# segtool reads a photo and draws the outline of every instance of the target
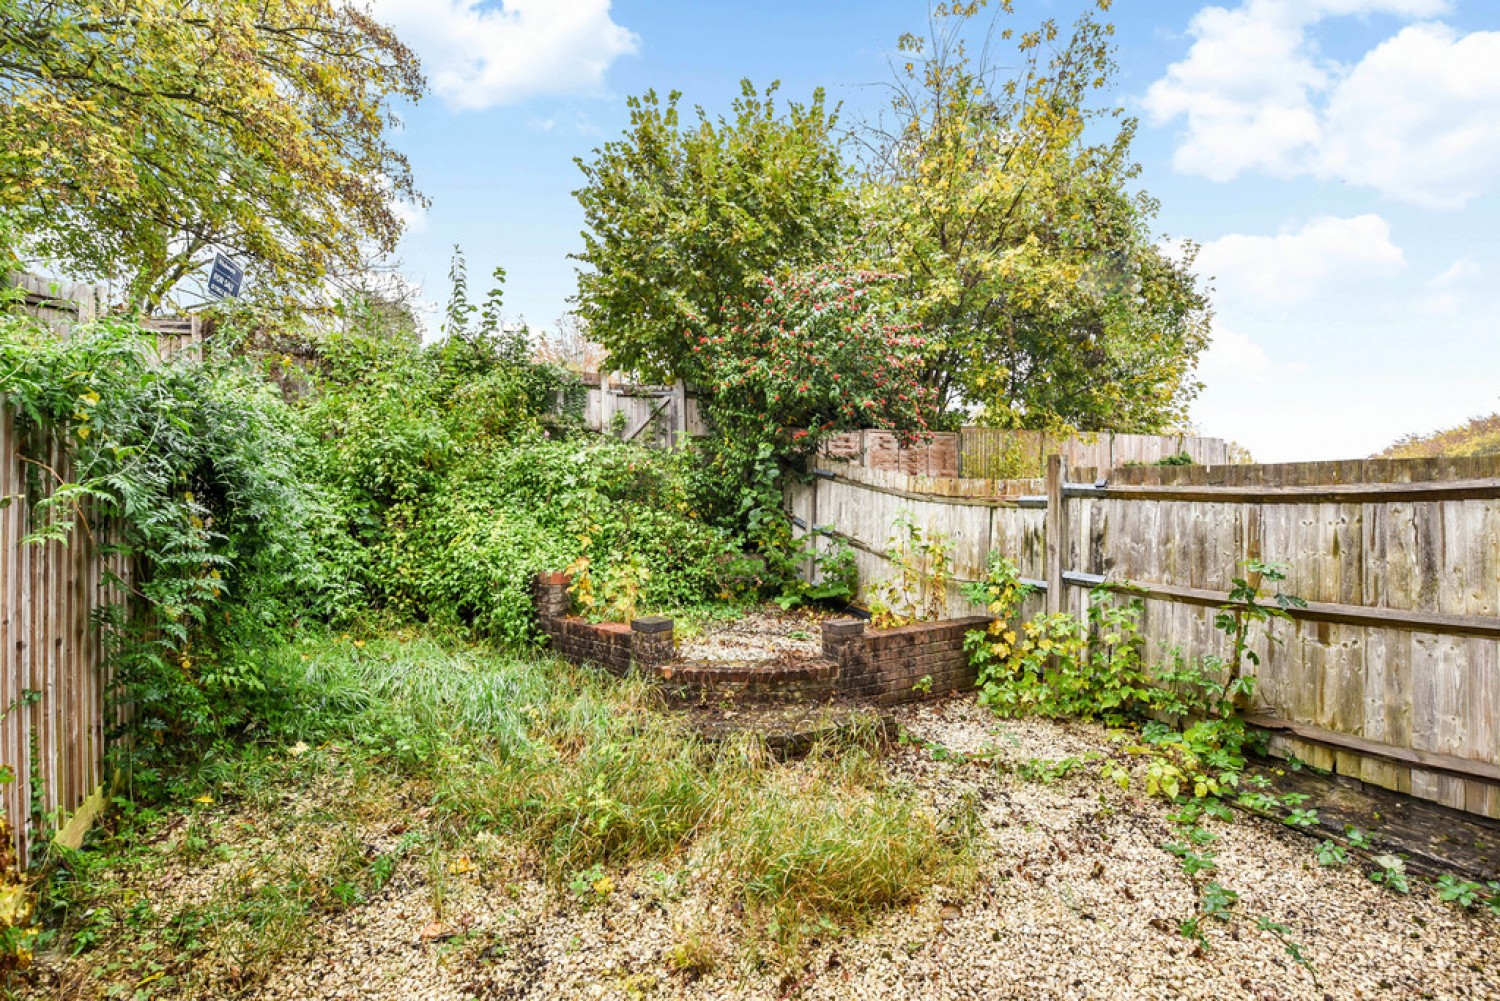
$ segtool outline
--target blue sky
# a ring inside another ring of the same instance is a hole
[[[1352,457],[1373,453],[1406,432],[1433,430],[1500,409],[1500,293],[1500,6],[1489,0],[1228,0],[1216,5],[1178,0],[1117,0],[1109,17],[1118,27],[1120,71],[1115,98],[1143,122],[1136,147],[1144,187],[1160,199],[1162,237],[1201,243],[1200,271],[1215,278],[1215,345],[1201,361],[1205,387],[1192,415],[1201,433],[1239,440],[1262,462]],[[722,111],[746,76],[760,84],[780,79],[784,96],[800,100],[822,85],[851,119],[878,111],[896,37],[926,25],[926,0],[729,1],[725,0],[376,0],[375,7],[421,54],[434,93],[405,114],[403,146],[432,205],[415,219],[399,253],[404,271],[432,302],[444,298],[450,247],[462,244],[473,276],[506,267],[508,314],[549,328],[573,294],[581,215],[571,195],[581,177],[573,161],[624,129],[626,95],[680,88],[687,103]],[[1018,27],[1048,16],[1072,20],[1078,0],[1017,0]]]

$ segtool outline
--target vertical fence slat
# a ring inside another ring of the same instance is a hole
[[[103,599],[100,555],[81,525],[69,543],[21,544],[31,527],[32,511],[27,499],[27,479],[34,475],[42,489],[50,489],[53,473],[24,464],[12,412],[0,398],[0,495],[13,499],[0,513],[0,704],[16,707],[0,720],[0,762],[13,769],[17,780],[5,787],[0,800],[14,829],[18,856],[24,866],[33,852],[28,833],[51,830],[51,821],[76,809],[99,786],[104,735],[103,650],[93,623],[93,611]],[[64,447],[53,440],[42,459],[64,479],[72,475]],[[27,691],[41,693],[35,705],[23,705]]]

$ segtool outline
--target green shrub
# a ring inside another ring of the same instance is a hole
[[[16,413],[17,430],[31,469],[35,539],[92,539],[109,551],[123,552],[132,566],[129,597],[101,611],[114,672],[114,698],[131,706],[132,723],[142,736],[132,752],[146,761],[183,741],[217,736],[244,721],[238,694],[265,685],[251,662],[224,658],[225,651],[252,646],[304,619],[327,616],[348,599],[347,588],[327,557],[342,546],[332,500],[318,485],[303,480],[297,464],[308,443],[277,393],[240,361],[212,356],[202,365],[182,358],[159,362],[153,338],[128,321],[114,320],[76,329],[63,341],[23,317],[7,317],[0,328],[0,389]],[[65,483],[47,460],[52,442],[61,442],[72,458],[71,478]],[[149,785],[150,768],[137,776]]]
[[[1099,588],[1090,594],[1088,617],[1084,622],[1064,612],[1019,621],[1019,606],[1031,592],[1008,559],[993,556],[986,578],[965,587],[966,598],[985,605],[996,618],[988,630],[971,632],[964,643],[978,672],[981,702],[1006,715],[1033,714],[1056,717],[1100,718],[1112,723],[1143,718],[1159,708],[1161,692],[1142,661],[1143,641],[1139,630],[1140,599],[1118,600],[1113,593]]]
[[[512,643],[528,642],[534,631],[529,582],[536,573],[562,570],[585,554],[601,578],[643,567],[639,601],[654,608],[714,600],[722,591],[722,559],[736,547],[729,534],[714,527],[702,501],[708,477],[696,452],[661,453],[584,432],[553,411],[570,378],[557,369],[528,360],[524,339],[498,331],[487,304],[484,323],[472,330],[467,318],[473,308],[450,304],[449,336],[426,347],[407,341],[344,333],[321,340],[317,392],[301,404],[301,419],[315,445],[306,466],[333,495],[350,544],[340,568],[365,607],[396,621],[426,622]]]

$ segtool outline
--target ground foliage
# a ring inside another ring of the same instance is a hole
[[[866,600],[874,628],[891,628],[942,619],[946,611],[948,585],[953,575],[952,556],[955,541],[948,533],[923,528],[916,523],[910,510],[904,508],[897,512],[885,550],[891,573],[868,583]]]
[[[146,996],[219,996],[251,987],[306,948],[318,922],[375,901],[394,877],[425,868],[429,896],[413,923],[452,924],[443,885],[479,866],[503,882],[540,872],[558,893],[557,906],[582,910],[604,901],[627,869],[651,868],[665,887],[700,884],[745,912],[741,947],[771,962],[795,962],[801,942],[861,925],[874,912],[914,900],[935,883],[962,887],[973,875],[970,828],[957,817],[940,817],[885,772],[873,730],[820,744],[799,762],[779,763],[753,738],[707,743],[675,716],[656,711],[655,691],[642,679],[619,680],[551,658],[518,657],[402,631],[375,638],[308,630],[294,640],[255,650],[266,687],[247,696],[263,725],[247,740],[220,746],[192,764],[178,804],[128,804],[84,852],[61,852],[42,902],[48,927],[42,947],[77,956],[73,966],[101,991],[150,983]],[[141,881],[162,853],[222,872],[209,894],[141,894]]]
[[[267,337],[268,318],[248,308],[221,311],[203,360],[163,357],[131,317],[76,328],[65,341],[20,314],[6,314],[0,344],[0,381],[33,469],[34,536],[125,550],[133,565],[128,597],[103,611],[115,680],[112,698],[132,706],[129,730],[115,746],[117,829],[151,822],[159,806],[217,794],[259,743],[349,741],[362,755],[435,783],[453,821],[511,833],[559,875],[674,850],[687,838],[701,845],[779,941],[898,902],[961,858],[960,847],[902,798],[889,798],[868,754],[834,755],[782,788],[754,744],[716,752],[648,713],[640,685],[604,699],[600,683],[560,664],[522,666],[537,641],[530,589],[534,575],[585,561],[604,616],[695,605],[768,592],[789,603],[853,593],[849,554],[830,554],[822,585],[800,583],[806,553],[792,545],[774,484],[777,458],[758,451],[761,490],[725,484],[718,452],[655,452],[578,429],[559,407],[572,377],[530,357],[527,335],[503,323],[500,282],[473,305],[461,256],[440,339],[422,345],[399,309],[350,301],[337,328],[298,328]],[[204,936],[177,933],[218,921],[249,944],[271,919],[270,949],[321,913],[356,905],[390,876],[343,854],[324,876],[302,865],[284,869],[273,894],[161,925],[151,913],[63,920],[79,948],[132,926],[166,949],[203,949]],[[374,652],[396,649],[322,630],[398,630],[413,626],[450,638],[508,646],[520,659],[487,655],[481,676],[432,671],[432,649],[415,662]],[[64,881],[75,877],[90,888],[49,889],[64,912],[94,892],[88,857],[54,852],[41,863]],[[564,754],[538,738],[538,721],[555,717]],[[309,635],[339,650],[332,672],[318,649],[295,645]],[[45,465],[53,441],[69,452],[70,470]],[[833,809],[817,789],[836,785],[843,797]],[[545,710],[529,703],[522,690],[548,693]],[[628,609],[610,590],[629,588]]]
[[[658,452],[581,431],[556,409],[572,378],[557,367],[531,362],[526,337],[502,327],[498,284],[480,309],[468,303],[462,264],[457,260],[444,337],[428,347],[354,331],[324,341],[316,393],[305,402],[301,418],[323,436],[311,459],[319,478],[333,487],[342,520],[355,547],[346,570],[360,585],[362,604],[398,619],[429,622],[508,642],[525,642],[534,637],[529,582],[536,573],[559,571],[586,556],[601,577],[646,563],[654,569],[641,588],[642,606],[667,607],[711,600],[722,591],[718,573],[735,540],[705,509],[705,475],[695,454]]]
[[[107,608],[118,697],[134,706],[133,780],[143,796],[159,777],[157,758],[171,759],[184,745],[226,739],[257,723],[244,694],[266,686],[250,650],[305,625],[354,621],[415,622],[518,646],[536,643],[530,580],[587,554],[602,580],[650,565],[638,597],[641,608],[681,607],[720,599],[746,585],[729,580],[743,539],[716,522],[709,471],[694,453],[658,453],[579,431],[556,411],[569,376],[528,358],[526,337],[500,323],[500,286],[470,307],[460,265],[444,337],[429,345],[370,321],[386,314],[358,309],[341,329],[302,332],[309,349],[299,359],[254,348],[254,316],[222,315],[202,365],[184,356],[163,361],[132,320],[119,319],[77,329],[64,341],[22,316],[7,317],[0,343],[0,388],[14,410],[32,474],[37,537],[93,541],[128,553],[134,567],[128,598]],[[283,393],[263,376],[268,367],[297,372],[298,394]],[[61,440],[73,458],[71,471],[46,465],[53,440]]]
[[[1232,923],[1240,893],[1218,882],[1213,821],[1229,822],[1235,810],[1271,817],[1294,829],[1314,828],[1320,818],[1304,793],[1271,794],[1272,781],[1247,769],[1251,755],[1265,755],[1264,735],[1249,728],[1240,713],[1254,692],[1257,634],[1306,603],[1278,588],[1286,578],[1285,565],[1249,560],[1212,620],[1229,648],[1228,656],[1207,655],[1193,662],[1174,652],[1162,664],[1148,664],[1140,624],[1144,602],[1130,595],[1129,584],[1094,589],[1083,621],[1067,613],[1042,614],[1022,622],[1019,608],[1031,592],[1008,559],[994,557],[985,579],[966,588],[969,599],[984,603],[997,618],[988,629],[969,633],[965,644],[979,673],[980,701],[1005,716],[1029,714],[1102,721],[1113,728],[1114,746],[1110,751],[1046,764],[1047,777],[1087,771],[1126,790],[1135,787],[1175,805],[1173,838],[1160,846],[1177,860],[1195,895],[1194,911],[1178,923],[1178,931],[1201,951],[1209,949],[1208,922]],[[1377,854],[1374,842],[1361,831],[1348,829],[1348,846],[1370,855],[1369,879],[1398,893],[1410,892],[1403,861],[1393,854]],[[1495,906],[1481,885],[1449,876],[1436,884],[1440,897],[1469,910]],[[1271,934],[1317,986],[1318,974],[1286,927],[1261,916],[1256,927]],[[1343,846],[1324,840],[1315,853],[1321,865],[1346,865],[1351,857]]]
[[[124,598],[106,609],[117,697],[131,705],[137,752],[145,754],[202,733],[219,731],[243,718],[231,693],[261,684],[225,653],[260,641],[268,633],[335,612],[347,588],[328,556],[339,548],[330,498],[301,477],[297,459],[309,442],[273,388],[235,360],[213,357],[201,365],[183,358],[162,363],[151,340],[129,322],[106,322],[59,340],[19,319],[7,319],[0,341],[0,388],[13,408],[34,501],[33,538],[95,544],[127,555],[133,572],[116,593]],[[72,459],[71,471],[48,465],[54,439],[61,439]],[[136,777],[150,782],[149,768]]]
[[[1032,591],[1009,560],[994,554],[985,579],[965,587],[967,597],[986,606],[996,618],[986,630],[970,632],[965,645],[978,672],[980,700],[1002,714],[1096,719],[1139,735],[1123,744],[1124,756],[1103,766],[1106,776],[1127,785],[1131,782],[1130,758],[1143,760],[1147,794],[1185,801],[1231,795],[1237,790],[1247,754],[1259,741],[1236,711],[1252,696],[1259,656],[1252,647],[1256,632],[1305,602],[1278,590],[1268,594],[1261,587],[1285,581],[1284,566],[1251,560],[1213,621],[1231,650],[1228,656],[1208,655],[1191,662],[1176,653],[1164,664],[1148,663],[1140,624],[1145,604],[1126,585],[1093,589],[1083,619],[1066,612],[1046,613],[1023,620],[1019,610]]]

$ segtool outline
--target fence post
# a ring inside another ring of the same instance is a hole
[[[687,433],[687,397],[685,380],[677,379],[672,386],[672,414],[670,438],[667,448],[674,451],[683,447],[682,439]]]
[[[1067,550],[1066,543],[1067,522],[1064,489],[1067,476],[1067,461],[1061,454],[1053,454],[1047,457],[1047,507],[1045,536],[1046,610],[1050,615],[1064,610],[1063,564]]]
[[[819,542],[817,533],[818,515],[818,498],[819,478],[814,474],[811,483],[811,493],[807,527],[806,531],[810,540],[810,553],[807,566],[807,582],[812,585],[817,583],[817,562],[819,551]],[[813,460],[813,466],[816,471],[816,456]]]

